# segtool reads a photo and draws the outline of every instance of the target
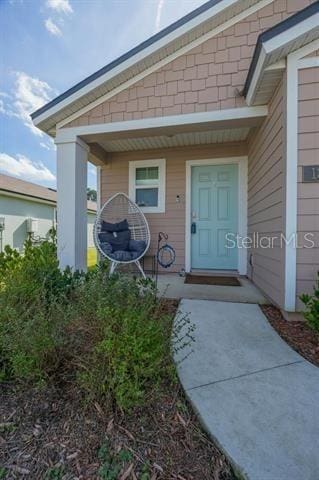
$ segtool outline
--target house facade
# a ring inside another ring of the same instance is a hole
[[[99,174],[99,199],[102,204],[116,192],[125,192],[140,205],[149,221],[152,239],[151,250],[155,250],[158,231],[165,231],[176,252],[175,271],[206,270],[235,272],[248,276],[275,304],[288,313],[301,309],[299,294],[312,290],[319,262],[319,3],[308,0],[211,0],[61,95],[32,115],[34,124],[53,137],[57,145],[59,240],[61,266],[84,268],[85,235],[84,226],[86,167],[88,159],[97,166]]]
[[[49,233],[52,227],[56,228],[57,208],[57,195],[55,190],[2,174],[0,174],[0,253],[7,244],[19,251],[23,250],[24,242],[29,238],[36,242],[39,242],[49,237]],[[87,209],[87,228],[88,248],[94,248],[93,233],[93,229],[96,213],[96,204],[93,202],[88,202]]]

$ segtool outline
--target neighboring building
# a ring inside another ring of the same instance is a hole
[[[150,224],[152,239],[151,249],[155,249],[158,231],[165,230],[177,254],[175,271],[203,269],[236,271],[249,277],[271,300],[284,310],[292,312],[301,308],[300,293],[311,291],[319,265],[319,26],[319,3],[309,0],[211,0],[53,100],[32,115],[33,124],[56,139],[57,149],[59,199],[58,204],[60,257],[61,265],[71,264],[79,268],[85,268],[85,253],[82,240],[84,230],[86,166],[88,159],[99,166],[99,200],[103,202],[116,192],[126,192],[143,207]],[[264,248],[264,243],[241,248],[228,249],[227,234],[268,238],[272,243],[271,248]],[[280,235],[299,235],[301,249],[293,242],[280,245]],[[316,247],[309,250],[302,236],[311,231]],[[313,167],[309,173],[305,166]]]
[[[39,241],[48,237],[49,230],[53,227],[56,227],[56,212],[57,194],[55,190],[25,181],[6,175],[0,174],[0,228],[4,223],[4,229],[0,233],[0,251],[7,244],[21,252],[25,240],[30,237],[35,241]],[[88,201],[87,204],[87,227],[88,247],[94,247],[93,236],[93,228],[96,212],[96,203]]]

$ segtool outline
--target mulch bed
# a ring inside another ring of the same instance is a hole
[[[57,480],[92,480],[96,479],[143,480],[172,479],[181,480],[229,480],[234,479],[230,466],[224,456],[202,430],[178,383],[164,385],[158,397],[148,399],[145,407],[136,409],[128,415],[116,409],[112,410],[97,402],[86,404],[80,392],[73,384],[46,387],[42,389],[27,389],[15,384],[2,384],[0,388],[0,479]],[[100,470],[104,463],[97,453],[103,444],[115,459],[122,449],[131,454],[122,466],[121,472],[115,477],[108,476]],[[170,312],[174,312],[178,303],[170,301],[164,307]]]
[[[296,351],[310,362],[319,367],[319,334],[307,325],[307,323],[303,321],[288,321],[284,319],[279,309],[271,305],[261,305],[261,309],[273,327],[284,340]]]

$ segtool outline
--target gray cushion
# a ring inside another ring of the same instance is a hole
[[[143,254],[145,250],[146,246],[146,242],[143,240],[137,240],[131,239],[129,243],[129,250],[136,255],[134,255],[134,258],[136,258]]]
[[[122,231],[129,230],[129,225],[127,219],[124,219],[123,221],[116,223],[110,223],[103,221],[102,222],[101,229],[103,233],[103,231],[110,232],[118,232]]]
[[[102,250],[105,254],[109,255],[113,252],[112,245],[110,243],[106,242],[102,242],[101,241],[100,246]]]
[[[113,251],[114,252],[119,250],[124,251],[128,250],[131,233],[129,229],[124,231],[114,232],[109,232],[103,231],[99,233],[99,239],[101,243],[105,243],[105,242],[109,243],[112,247]]]
[[[132,253],[128,251],[124,251],[120,250],[114,252],[109,256],[115,260],[119,261],[123,261],[127,262],[132,260]]]

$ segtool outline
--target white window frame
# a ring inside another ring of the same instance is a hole
[[[166,158],[160,159],[145,160],[131,161],[129,163],[129,196],[132,201],[136,202],[136,188],[140,188],[140,186],[136,185],[136,168],[153,167],[158,167],[159,171],[158,185],[155,186],[158,187],[158,205],[155,207],[140,207],[144,213],[165,213],[165,206],[166,184]],[[151,185],[148,185],[147,188],[155,188]]]

